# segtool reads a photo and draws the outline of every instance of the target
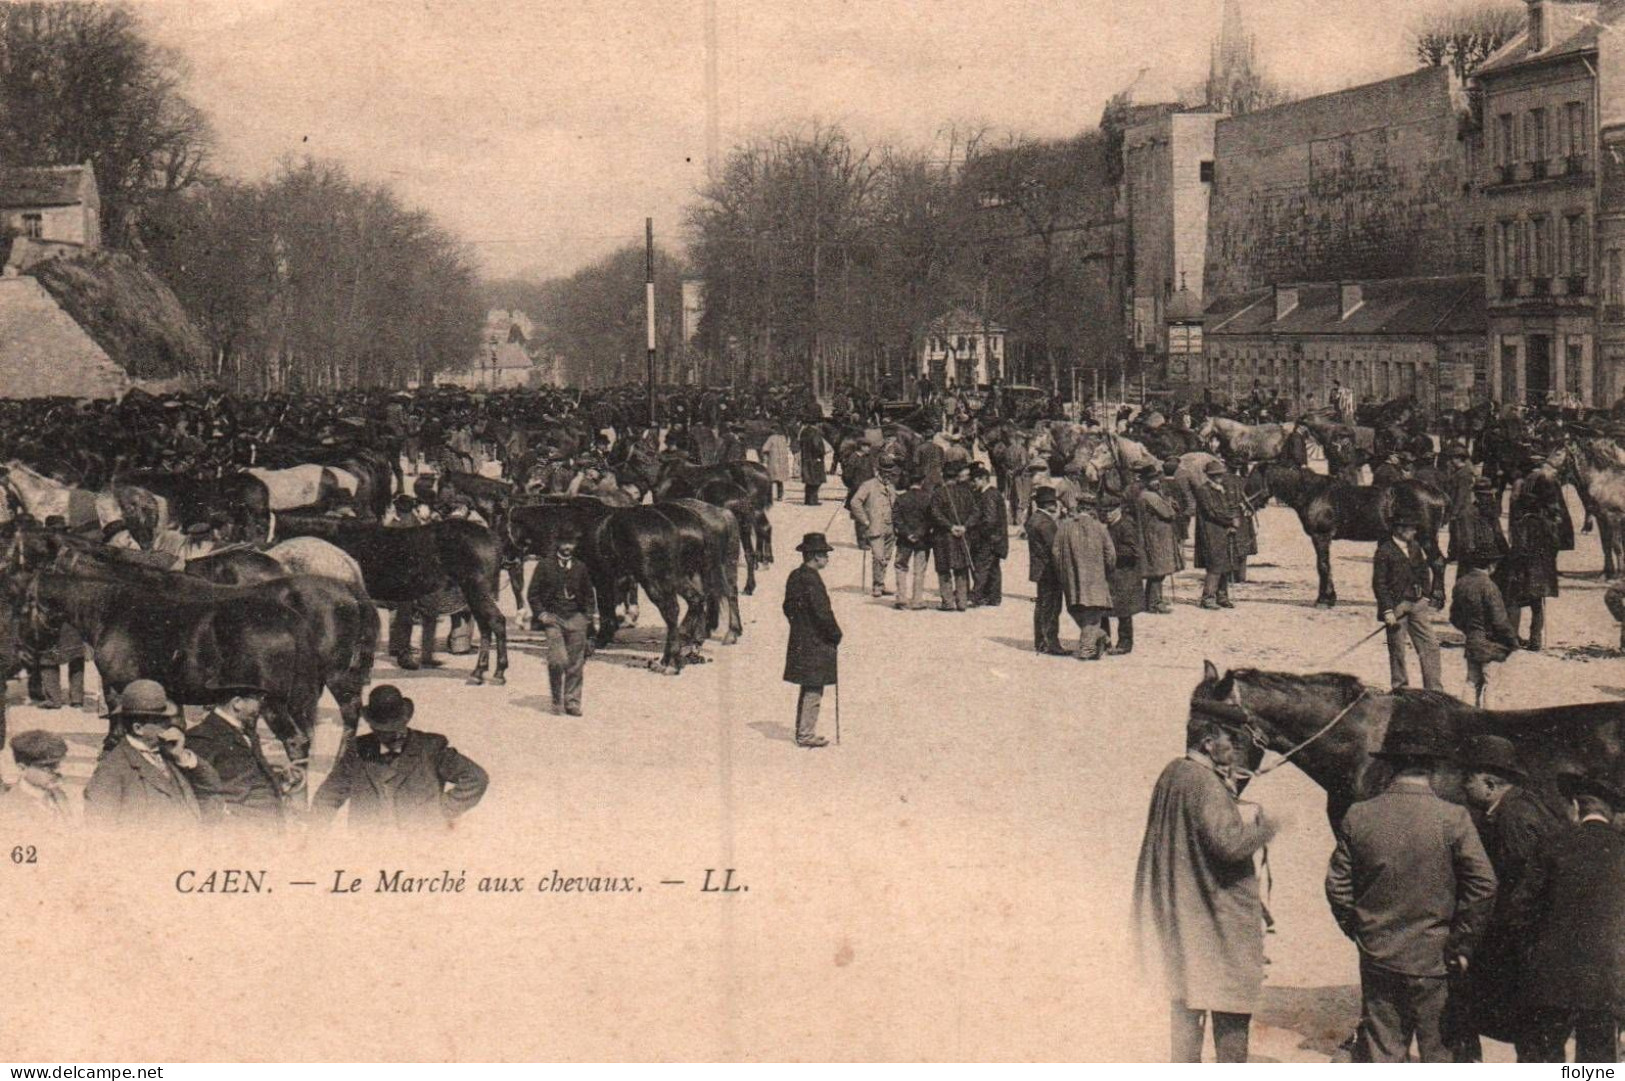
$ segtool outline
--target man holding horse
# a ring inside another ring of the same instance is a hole
[[[1134,906],[1137,937],[1142,960],[1159,959],[1170,1001],[1170,1060],[1200,1063],[1204,1031],[1211,1019],[1215,1056],[1218,1062],[1247,1062],[1250,1021],[1261,999],[1264,958],[1264,914],[1253,857],[1279,829],[1279,822],[1237,799],[1238,769],[1244,765],[1247,716],[1242,708],[1225,702],[1192,700],[1184,756],[1168,764],[1156,783],[1137,867]]]
[[[1389,535],[1378,546],[1373,563],[1373,588],[1379,620],[1385,625],[1392,687],[1396,691],[1409,685],[1404,639],[1408,636],[1418,656],[1425,690],[1442,690],[1438,641],[1432,626],[1433,610],[1426,597],[1424,586],[1431,580],[1427,559],[1416,539],[1419,518],[1409,509],[1397,508],[1391,514]]]

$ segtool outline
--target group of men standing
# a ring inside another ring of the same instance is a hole
[[[1625,835],[1617,825],[1625,800],[1617,781],[1593,771],[1560,772],[1552,785],[1532,783],[1512,742],[1491,734],[1450,741],[1427,700],[1398,695],[1382,745],[1370,767],[1390,779],[1378,795],[1352,805],[1339,823],[1324,886],[1333,917],[1359,951],[1362,1004],[1354,1057],[1371,1062],[1403,1062],[1412,1051],[1426,1062],[1481,1061],[1481,1034],[1513,1043],[1520,1061],[1562,1062],[1571,1036],[1582,1062],[1616,1062],[1620,1019],[1625,1016]],[[1171,1002],[1171,1058],[1200,1062],[1204,1031],[1210,1025],[1218,1061],[1246,1061],[1251,1017],[1262,997],[1265,916],[1255,860],[1281,823],[1243,799],[1247,713],[1232,703],[1197,700],[1187,724],[1187,755],[1167,766],[1154,789],[1135,884],[1135,914],[1143,951],[1159,961]],[[1466,806],[1445,800],[1436,790],[1459,773]]]

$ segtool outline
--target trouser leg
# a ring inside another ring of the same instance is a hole
[[[989,604],[988,585],[996,559],[991,550],[980,548],[975,552],[974,567],[974,583],[970,597],[976,604]]]
[[[1205,573],[1202,597],[1202,602],[1216,602],[1222,582],[1222,575],[1217,572],[1210,570]]]
[[[1424,688],[1428,690],[1442,691],[1441,663],[1438,639],[1431,620],[1433,609],[1430,603],[1424,599],[1414,603],[1406,617],[1404,624],[1412,645],[1418,656]]]
[[[1391,688],[1397,690],[1408,686],[1408,674],[1405,650],[1405,639],[1403,625],[1403,616],[1399,622],[1385,628],[1385,637],[1389,659]]]
[[[1545,607],[1545,598],[1538,597],[1533,599],[1530,605],[1531,613],[1531,620],[1529,638],[1529,647],[1532,651],[1541,649],[1543,644]]]
[[[36,663],[28,663],[27,668],[27,696],[30,703],[44,701],[43,675],[41,666]]]
[[[1132,616],[1121,616],[1119,620],[1119,628],[1117,642],[1118,647],[1126,652],[1133,647],[1134,639],[1134,620]]]
[[[1411,1023],[1414,1031],[1419,1061],[1426,1063],[1441,1063],[1453,1061],[1453,1056],[1444,1037],[1443,1021],[1448,1001],[1448,981],[1443,978],[1419,978],[1407,980]]]
[[[774,502],[783,501],[785,487],[784,482],[775,480],[771,482],[773,497]]]
[[[891,535],[869,538],[869,545],[872,558],[872,588],[876,590],[885,590],[887,568],[893,560],[895,538]]]
[[[1364,1060],[1375,1063],[1402,1062],[1406,1058],[1412,1032],[1406,1007],[1402,978],[1362,964],[1361,975],[1363,1025],[1359,1034],[1365,1050]]]
[[[804,686],[799,689],[796,716],[796,740],[801,743],[815,736],[824,688],[820,686]]]
[[[1618,1061],[1619,1024],[1614,1016],[1606,1010],[1581,1010],[1574,1018],[1576,1037],[1576,1062],[1587,1063],[1612,1063]]]
[[[388,636],[388,654],[397,658],[411,649],[413,620],[412,604],[401,604],[391,614]]]
[[[1170,1063],[1200,1063],[1206,1016],[1205,1011],[1188,1009],[1183,1003],[1177,1001],[1170,1003]]]
[[[569,617],[561,623],[566,645],[566,664],[563,682],[564,703],[567,710],[580,711],[582,706],[582,697],[586,656],[588,621],[585,615],[579,613]]]
[[[1213,1011],[1211,1017],[1216,1061],[1220,1063],[1245,1063],[1248,1059],[1251,1014]]]
[[[930,569],[931,557],[930,549],[917,551],[913,556],[914,578],[912,587],[913,591],[911,601],[912,607],[923,607],[925,603],[926,578]]]
[[[62,695],[60,677],[60,665],[45,665],[40,667],[41,698],[44,703],[53,706],[62,706]]]
[[[70,706],[77,707],[83,706],[85,701],[85,680],[86,658],[82,656],[69,660],[68,665],[68,701]]]
[[[1158,610],[1162,600],[1162,586],[1163,580],[1162,576],[1156,576],[1145,579],[1143,590],[1143,606],[1147,612],[1154,612]]]
[[[1053,575],[1044,575],[1037,584],[1037,601],[1034,614],[1035,649],[1039,651],[1060,651],[1059,622],[1064,600],[1063,588],[1059,580]]]
[[[962,611],[966,609],[968,605],[970,584],[968,569],[954,570],[954,605],[956,610]]]
[[[1230,587],[1231,583],[1234,579],[1233,575],[1227,572],[1219,575],[1219,579],[1217,589],[1217,597],[1221,604],[1228,602],[1230,599]]]
[[[988,572],[988,582],[983,592],[984,604],[995,606],[1002,604],[1002,561],[996,556],[991,560]]]

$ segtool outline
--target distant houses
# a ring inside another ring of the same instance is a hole
[[[552,357],[539,357],[534,339],[535,329],[533,320],[521,310],[491,309],[488,313],[479,348],[463,369],[441,372],[436,377],[436,384],[490,391],[559,385],[558,366]]]

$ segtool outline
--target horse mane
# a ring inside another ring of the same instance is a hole
[[[1335,698],[1341,705],[1351,702],[1368,688],[1356,676],[1330,672],[1301,674],[1245,668],[1232,670],[1228,677],[1268,691],[1280,693],[1314,693]]]

